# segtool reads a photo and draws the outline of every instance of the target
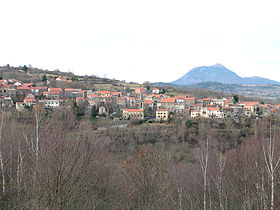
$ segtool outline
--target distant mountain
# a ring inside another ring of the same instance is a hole
[[[186,85],[194,84],[204,82],[219,82],[225,84],[237,84],[252,85],[256,85],[273,84],[280,85],[280,82],[264,78],[258,77],[241,77],[232,71],[220,64],[215,64],[217,65],[209,66],[205,66],[197,67],[192,69],[182,77],[175,81],[171,82],[171,84],[183,86]]]

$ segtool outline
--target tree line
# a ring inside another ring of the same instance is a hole
[[[0,112],[0,204],[2,209],[140,209],[280,209],[280,188],[279,184],[280,170],[280,154],[279,121],[275,119],[244,120],[237,124],[228,122],[183,120],[175,119],[167,125],[132,126],[122,129],[113,129],[102,132],[93,129],[91,122],[86,119],[78,119],[70,108],[47,113],[38,105],[26,117],[10,112]]]

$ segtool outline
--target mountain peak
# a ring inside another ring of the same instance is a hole
[[[197,67],[192,69],[182,77],[177,80],[172,82],[172,84],[179,85],[186,85],[204,82],[219,82],[225,84],[252,84],[256,85],[265,84],[280,84],[279,82],[259,77],[249,77],[243,78],[238,75],[234,72],[226,68],[226,67],[219,63],[216,64],[211,66],[205,66]]]
[[[212,66],[214,67],[225,68],[225,66],[219,63],[218,63],[214,65]]]

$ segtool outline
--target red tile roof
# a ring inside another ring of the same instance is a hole
[[[219,108],[217,107],[208,107],[207,110],[210,111],[219,111]]]
[[[20,86],[15,89],[22,90],[30,90],[30,88],[28,87],[22,86]]]
[[[143,112],[143,110],[139,109],[123,109],[123,111],[132,112]]]
[[[175,97],[171,97],[169,98],[163,98],[161,102],[164,103],[175,103],[176,98]]]
[[[256,101],[240,101],[239,104],[243,104],[251,106],[253,105],[257,105],[260,103]]]
[[[203,98],[203,101],[211,101],[211,98]]]
[[[65,92],[70,92],[74,90],[73,88],[67,88],[66,87]]]
[[[49,88],[49,91],[55,91],[62,92],[62,89],[60,88]]]
[[[144,104],[151,105],[153,102],[153,100],[144,100]]]
[[[30,87],[34,84],[32,83],[24,83],[23,82],[22,87]]]
[[[47,89],[47,87],[46,87],[32,87],[29,89],[40,89],[38,90],[42,89],[40,90]]]
[[[168,111],[168,109],[158,109],[155,111]]]

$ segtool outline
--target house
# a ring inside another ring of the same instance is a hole
[[[205,107],[211,103],[211,98],[204,98],[202,99],[203,105],[203,107]]]
[[[16,97],[17,92],[15,88],[11,88],[8,90],[9,94],[7,94],[11,97]]]
[[[83,97],[77,97],[76,100],[76,102],[78,105],[83,103],[87,100]]]
[[[185,97],[184,100],[185,105],[188,106],[196,104],[195,103],[195,97]]]
[[[126,105],[126,98],[122,97],[120,97],[116,99],[116,101],[117,105],[121,107],[125,107]]]
[[[144,111],[140,109],[123,109],[123,111],[122,115],[123,119],[136,119],[141,120],[139,119],[144,119]]]
[[[157,94],[161,93],[159,92],[161,91],[157,88],[153,88],[152,91],[152,93]]]
[[[220,112],[220,108],[218,107],[208,107],[207,110],[208,118],[217,118],[221,119],[224,118],[224,114],[221,110]]]
[[[152,100],[144,100],[143,103],[144,107],[149,107],[153,108],[154,106],[154,101]]]
[[[43,104],[45,109],[54,109],[59,107],[60,105],[60,101],[58,100],[38,100],[40,101],[38,102]]]
[[[98,114],[101,115],[108,115],[108,112],[105,106],[100,106],[98,110]]]
[[[270,111],[270,115],[276,115],[277,113],[277,109],[273,108],[271,108]]]
[[[199,110],[193,110],[195,109],[191,110],[191,116],[192,118],[196,118],[201,116],[201,111]]]
[[[37,103],[35,102],[37,102],[35,98],[27,97],[24,99],[24,103],[26,105],[24,106],[31,107]]]
[[[135,91],[136,94],[140,94],[145,92],[147,90],[144,88],[136,88]]]
[[[1,108],[6,107],[12,107],[13,105],[13,99],[12,101],[11,97],[7,96],[2,96],[0,99],[0,107],[3,107]]]
[[[111,97],[111,95],[110,91],[97,91],[97,93],[96,94],[101,97]]]
[[[242,108],[251,110],[251,113],[254,114],[255,114],[256,108],[258,107],[259,103],[260,102],[254,101],[241,101],[239,104],[239,106],[243,107]]]
[[[145,95],[144,98],[144,100],[154,100],[155,98],[155,96],[151,94],[147,95]]]
[[[111,96],[115,98],[118,98],[122,96],[122,93],[120,92],[111,92]]]
[[[43,91],[43,96],[46,98],[50,100],[58,100],[60,98],[61,92],[57,91],[45,91],[44,93]]]
[[[63,92],[61,88],[48,88],[49,93],[50,92],[54,92],[52,91],[62,93]]]
[[[34,94],[39,95],[43,93],[45,91],[47,91],[47,87],[31,87],[30,89],[33,95]]]
[[[54,80],[59,81],[61,81],[66,82],[67,80],[67,78],[65,77],[58,77]]]
[[[169,114],[169,110],[167,109],[157,109],[156,112],[156,120],[159,121],[167,121],[168,119]]]
[[[211,99],[211,100],[210,104],[213,105],[217,106],[222,107],[226,104],[225,103],[224,99]]]
[[[175,104],[176,98],[174,97],[165,97],[167,98],[163,98],[160,104],[161,104],[160,107],[160,108],[167,109],[172,112],[176,111],[175,110]]]
[[[29,87],[29,88],[34,86],[34,84],[32,83],[24,83],[23,82],[22,87]]]
[[[126,106],[129,107],[136,107],[137,106],[136,99],[133,97],[126,97]]]
[[[84,97],[85,95],[85,91],[84,91],[81,89],[66,88],[64,92],[64,96],[67,98],[71,98]]]
[[[244,108],[243,110],[243,114],[248,117],[252,116],[253,114],[252,110],[250,109]]]
[[[24,110],[25,106],[24,102],[16,102],[16,110],[20,112]]]
[[[23,94],[25,94],[29,92],[30,90],[30,88],[28,87],[20,86],[16,88],[17,92],[18,95]]]

